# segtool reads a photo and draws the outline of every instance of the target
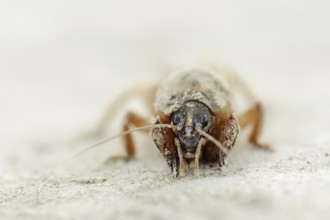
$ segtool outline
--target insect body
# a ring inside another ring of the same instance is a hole
[[[135,154],[135,148],[130,131],[141,130],[148,132],[151,127],[151,135],[157,147],[166,160],[172,172],[180,176],[184,176],[189,164],[195,164],[194,174],[199,176],[199,162],[212,163],[217,163],[221,168],[225,163],[225,157],[234,145],[241,125],[242,128],[250,123],[253,125],[249,141],[259,147],[267,147],[258,143],[258,138],[262,116],[261,106],[257,103],[249,110],[240,117],[236,117],[232,109],[231,104],[230,92],[226,82],[219,74],[204,70],[196,69],[191,69],[174,74],[158,86],[152,87],[145,92],[151,112],[155,117],[154,123],[151,126],[148,120],[130,111],[126,117],[126,121],[123,126],[124,133],[124,140],[128,159],[133,158]],[[113,108],[108,113],[100,126],[99,130],[103,129],[114,113]],[[128,97],[128,93],[119,99],[122,101]],[[129,131],[133,126],[138,128]],[[116,102],[115,107],[120,106]]]

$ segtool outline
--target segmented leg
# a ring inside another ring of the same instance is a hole
[[[107,159],[106,162],[109,162],[114,160],[123,159],[129,160],[134,158],[135,154],[135,145],[133,141],[132,134],[130,133],[123,136],[124,144],[125,144],[126,156],[112,156]],[[125,131],[130,129],[133,127],[138,127],[143,126],[149,124],[147,119],[138,115],[137,114],[132,112],[128,112],[127,117],[126,115],[126,120],[123,126],[123,131]],[[149,129],[144,129],[146,130],[141,130],[147,133],[148,131],[149,133]]]
[[[132,126],[139,127],[149,124],[147,119],[138,115],[135,113],[129,112],[126,117],[126,121],[123,126],[123,132],[132,128]],[[135,155],[135,146],[133,142],[132,135],[130,132],[129,134],[127,134],[123,137],[128,158],[133,158]],[[148,133],[150,129],[145,129],[147,130],[142,130],[146,133]]]
[[[201,138],[198,144],[195,155],[195,167],[194,174],[195,176],[199,176],[200,175],[199,168],[199,161],[201,153],[201,149],[202,147],[206,142],[207,141],[203,138]]]
[[[263,118],[263,112],[262,107],[260,103],[256,103],[252,108],[247,111],[240,117],[239,118],[239,122],[240,126],[243,130],[247,125],[252,124],[252,129],[251,133],[249,137],[249,142],[253,144],[255,146],[259,148],[266,149],[270,149],[268,145],[264,144],[261,144],[258,139],[260,134],[261,127]]]
[[[177,147],[178,157],[179,155],[179,176],[181,177],[185,176],[185,170],[188,166],[185,160],[184,160],[182,151],[180,142],[176,137],[175,139],[175,143]]]

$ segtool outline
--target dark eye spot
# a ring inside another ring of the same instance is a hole
[[[203,115],[202,116],[200,120],[200,122],[201,122],[203,127],[205,127],[208,123],[208,119],[206,115],[205,114]]]
[[[179,115],[174,115],[172,119],[173,126],[174,125],[178,125],[180,123],[181,119]]]

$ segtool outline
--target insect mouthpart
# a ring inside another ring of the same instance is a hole
[[[199,140],[201,137],[202,136],[191,127],[186,127],[182,130],[184,130],[183,134],[179,135],[179,138],[181,142],[185,147],[189,149],[190,148],[196,148],[198,144]]]

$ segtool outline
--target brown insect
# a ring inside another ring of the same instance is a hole
[[[131,159],[135,157],[135,147],[131,132],[141,130],[145,132],[150,132],[154,142],[167,162],[174,175],[184,176],[189,164],[194,164],[194,174],[199,176],[199,162],[215,164],[216,162],[221,168],[225,163],[225,158],[234,145],[235,141],[240,129],[246,127],[249,123],[253,127],[248,141],[258,147],[264,148],[268,147],[259,143],[258,139],[262,120],[262,107],[257,101],[252,108],[247,111],[240,117],[236,117],[231,106],[231,95],[227,83],[221,75],[208,70],[194,69],[190,69],[173,74],[159,85],[148,86],[141,88],[136,88],[124,93],[107,113],[99,127],[97,132],[102,132],[121,103],[133,94],[142,96],[154,117],[154,122],[150,124],[149,120],[133,112],[128,112],[126,116],[126,120],[123,126],[123,133],[107,139],[90,147],[87,150],[122,135],[124,141],[127,154],[124,158]]]

